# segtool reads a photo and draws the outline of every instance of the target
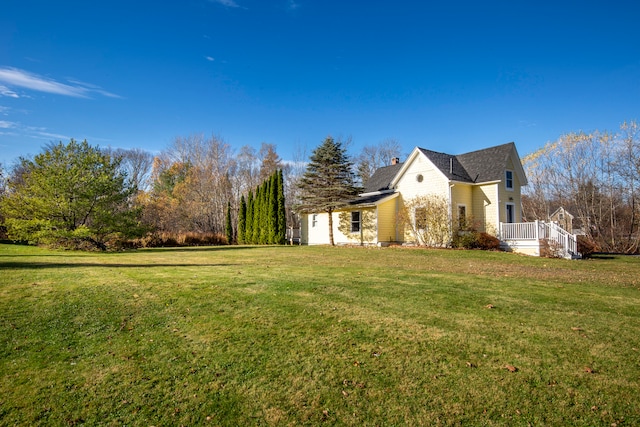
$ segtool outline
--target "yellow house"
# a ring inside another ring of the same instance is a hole
[[[472,220],[476,230],[498,235],[501,223],[515,223],[522,222],[521,187],[528,183],[514,142],[459,155],[451,155],[416,147],[403,164],[396,159],[392,165],[378,169],[366,184],[365,191],[357,199],[346,202],[343,208],[333,213],[334,240],[336,244],[362,244],[387,245],[393,243],[418,243],[401,223],[399,216],[401,211],[414,198],[424,196],[436,196],[446,201],[448,208],[448,216],[451,223]],[[329,244],[327,213],[312,213],[301,216],[301,244]]]

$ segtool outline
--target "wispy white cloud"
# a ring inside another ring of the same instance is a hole
[[[205,58],[206,60],[211,62],[215,61],[215,58],[214,58],[210,56],[205,56]]]
[[[13,98],[19,98],[19,96],[18,94],[7,87],[3,85],[0,85],[0,96],[8,97]]]
[[[71,80],[70,84],[63,83],[26,71],[10,67],[0,67],[0,83],[5,84],[0,86],[0,93],[4,96],[8,96],[16,98],[21,97],[11,88],[16,87],[42,92],[80,98],[89,98],[91,93],[97,93],[104,96],[119,98],[119,96],[106,91],[97,86]]]
[[[69,80],[69,82],[75,85],[79,88],[84,88],[88,91],[97,93],[102,95],[106,97],[115,98],[123,98],[120,96],[107,91],[96,85],[76,80]]]
[[[47,141],[60,141],[58,140],[66,141],[72,138],[67,135],[52,132],[48,129],[44,127],[31,126],[25,125],[19,122],[5,121],[0,121],[0,135],[4,135],[26,137],[33,139]]]
[[[222,5],[226,7],[228,7],[237,8],[241,6],[233,0],[209,0],[211,1]]]

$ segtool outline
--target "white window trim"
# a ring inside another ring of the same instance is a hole
[[[362,229],[362,211],[351,211],[351,220],[350,233],[361,233]],[[353,230],[354,220],[353,221],[353,216],[354,212],[359,214],[359,218],[357,222],[358,226],[358,230]]]
[[[515,185],[514,184],[515,179],[515,175],[513,170],[508,169],[506,170],[505,171],[505,189],[508,191],[514,191]],[[507,172],[508,173],[510,172],[511,174],[511,187],[508,186]]]

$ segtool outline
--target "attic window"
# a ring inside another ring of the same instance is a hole
[[[418,174],[416,177],[417,182],[422,182],[424,178],[422,174]]]
[[[513,171],[509,170],[506,170],[505,177],[505,188],[508,190],[512,190],[514,189],[513,182]]]

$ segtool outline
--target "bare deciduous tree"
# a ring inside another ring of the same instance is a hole
[[[400,157],[401,146],[396,139],[388,138],[375,145],[370,145],[364,146],[360,154],[355,160],[357,174],[364,186],[368,180],[378,168],[390,165],[394,158]]]
[[[619,133],[600,132],[567,134],[524,158],[524,164],[529,180],[529,187],[524,189],[523,206],[527,220],[541,219],[545,221],[556,207],[563,206],[575,216],[574,227],[579,227],[600,250],[633,253],[637,253],[640,238],[637,178],[640,167],[640,133],[636,122],[622,124]]]

